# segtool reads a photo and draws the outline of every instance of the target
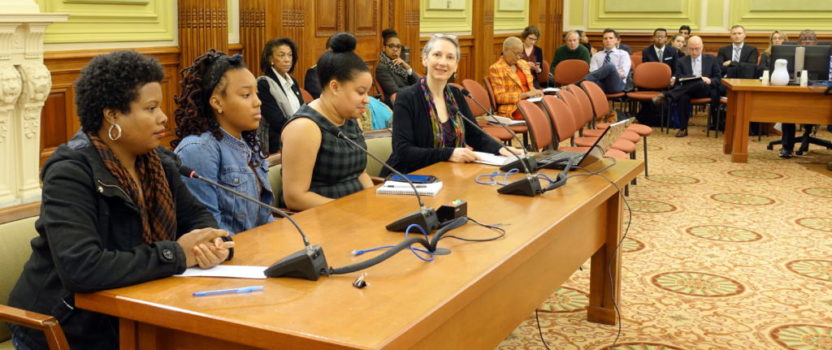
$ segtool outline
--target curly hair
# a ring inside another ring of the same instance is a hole
[[[246,68],[240,55],[229,56],[224,53],[212,49],[195,59],[192,65],[182,70],[180,83],[182,93],[174,97],[177,107],[174,113],[176,124],[176,138],[171,141],[172,147],[176,147],[184,138],[190,135],[199,135],[209,130],[216,140],[222,140],[223,136],[216,116],[210,105],[209,100],[215,90],[225,97],[225,89],[228,83],[225,73],[230,70]],[[259,157],[251,157],[249,165],[254,167],[259,166],[262,160],[268,156],[267,152],[261,148],[259,138],[256,130],[242,131],[242,137],[248,145]]]
[[[161,82],[164,77],[163,66],[154,58],[145,56],[137,52],[124,50],[96,56],[81,70],[80,76],[75,82],[75,101],[83,132],[98,132],[102,125],[104,109],[111,109],[126,113],[130,113],[130,103],[138,97],[138,90],[146,84],[154,82]]]
[[[274,49],[284,45],[289,47],[292,53],[292,63],[288,73],[292,73],[298,60],[297,47],[295,43],[291,39],[283,37],[283,38],[272,39],[266,43],[262,52],[261,55],[260,65],[261,73],[265,74],[271,67],[270,57],[272,56]]]

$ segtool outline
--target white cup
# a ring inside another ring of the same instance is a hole
[[[801,87],[805,87],[808,86],[808,71],[806,70],[802,70],[800,76],[800,85]]]
[[[764,70],[762,74],[761,81],[764,84],[768,84],[769,82],[769,70]]]

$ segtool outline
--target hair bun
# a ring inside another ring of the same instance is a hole
[[[357,40],[352,34],[343,32],[333,35],[330,39],[330,47],[333,52],[337,53],[348,52],[352,52],[356,48]]]

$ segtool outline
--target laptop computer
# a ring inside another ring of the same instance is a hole
[[[563,170],[568,161],[576,157],[580,157],[580,159],[576,164],[581,167],[587,166],[601,159],[606,152],[611,146],[620,136],[627,127],[633,123],[634,117],[611,124],[602,133],[595,141],[592,146],[588,148],[586,152],[558,151],[559,150],[542,152],[536,154],[532,156],[537,164],[535,171],[542,168]],[[513,168],[517,168],[520,164],[517,161],[501,166],[501,171],[507,171]]]

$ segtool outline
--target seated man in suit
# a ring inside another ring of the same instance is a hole
[[[675,66],[678,53],[673,47],[666,45],[667,37],[667,31],[663,28],[654,29],[653,36],[653,45],[646,47],[642,52],[642,62],[661,62],[670,66],[672,72],[675,72]]]
[[[537,89],[535,76],[531,73],[530,66],[526,61],[519,58],[523,50],[523,43],[519,38],[511,36],[504,40],[501,58],[489,67],[489,75],[497,107],[497,114],[518,120],[523,119],[517,110],[516,104],[521,100],[529,98],[542,96],[542,91]]]
[[[691,111],[689,104],[691,99],[707,97],[711,97],[711,111],[715,111],[718,103],[718,88],[721,76],[719,64],[716,57],[702,53],[703,47],[702,39],[698,36],[692,36],[688,41],[688,55],[677,59],[675,78],[677,83],[672,89],[653,98],[654,104],[661,104],[666,99],[678,103],[681,116],[681,126],[675,137],[684,137],[688,135],[687,126]],[[701,79],[684,82],[680,79],[689,77],[701,77]]]
[[[583,60],[588,63],[590,62],[590,52],[586,47],[580,44],[580,36],[578,32],[574,31],[570,31],[565,34],[565,44],[557,48],[551,63],[550,72],[554,74],[556,66],[561,62],[570,59],[578,59]]]
[[[619,37],[617,32],[613,29],[608,28],[603,31],[603,42],[604,50],[597,52],[592,58],[590,62],[590,72],[584,79],[598,84],[606,94],[612,94],[624,91],[626,83],[631,67],[631,60],[629,54],[622,50],[617,48]]]
[[[793,153],[795,141],[796,124],[792,123],[782,123],[782,147],[779,154],[780,158],[788,159],[793,157]],[[817,41],[815,32],[811,30],[804,30],[800,32],[798,39],[798,44],[803,46],[816,45]],[[804,136],[807,137],[813,132],[814,125],[808,124],[804,124]]]
[[[745,78],[749,79],[756,78],[755,71],[757,67],[758,51],[756,47],[743,43],[746,37],[745,28],[741,25],[735,25],[731,27],[731,38],[732,44],[719,48],[717,56],[721,65],[722,74],[723,78],[727,75],[732,78]]]

